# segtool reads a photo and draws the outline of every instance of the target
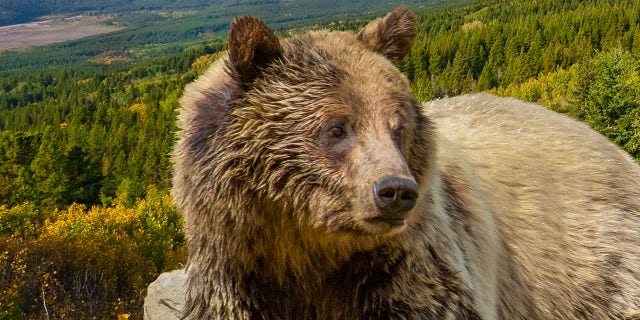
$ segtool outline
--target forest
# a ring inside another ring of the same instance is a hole
[[[38,17],[59,14],[92,13],[96,14],[121,13],[136,11],[201,9],[213,5],[219,5],[231,2],[230,1],[220,0],[215,1],[209,0],[185,0],[179,1],[157,0],[153,1],[143,0],[112,0],[108,1],[94,0],[4,0],[0,7],[0,26],[4,25],[28,22]],[[251,4],[275,2],[278,1],[234,1],[233,3],[244,3]]]
[[[401,68],[409,77],[416,97],[422,101],[445,96],[452,96],[475,91],[488,91],[496,94],[513,96],[524,100],[541,103],[551,109],[584,121],[611,140],[620,145],[636,159],[640,157],[640,1],[595,0],[585,1],[500,1],[484,2],[451,12],[423,14],[418,37],[409,56],[402,63]]]
[[[325,25],[332,21],[342,21],[343,25],[351,26],[361,21],[367,21],[385,13],[402,3],[415,6],[440,2],[444,0],[371,1],[357,0],[347,2],[334,0],[319,2],[315,0],[289,1],[214,1],[196,10],[192,6],[204,4],[201,0],[173,2],[158,0],[152,2],[159,8],[133,8],[134,5],[149,5],[151,1],[126,1],[130,5],[118,6],[122,1],[37,1],[37,5],[29,6],[27,1],[0,3],[0,17],[6,6],[28,11],[46,4],[56,5],[49,14],[81,14],[104,15],[108,17],[106,24],[125,28],[119,31],[69,42],[34,48],[26,51],[0,53],[0,76],[4,77],[4,71],[42,70],[52,66],[75,66],[74,70],[94,68],[91,62],[98,60],[128,62],[160,57],[181,52],[190,47],[206,45],[224,38],[232,17],[246,15],[257,16],[269,24],[272,29],[281,32],[313,26]],[[107,6],[99,10],[90,10],[92,3]],[[451,3],[465,2],[463,0],[455,0]]]
[[[25,51],[0,55],[0,319],[43,319],[140,318],[145,287],[161,272],[184,266],[186,251],[180,216],[173,207],[168,192],[171,183],[170,154],[174,139],[177,102],[184,86],[199,75],[226,49],[224,35],[215,33],[205,38],[185,38],[185,43],[153,55],[133,56],[110,63],[99,59],[106,49],[113,57],[119,55],[120,33]],[[519,0],[457,1],[412,7],[420,17],[417,37],[411,52],[400,64],[419,101],[481,91],[532,101],[585,122],[629,152],[636,160],[640,160],[640,2],[632,0]],[[328,15],[319,21],[303,20],[310,24],[282,24],[275,28],[284,35],[310,28],[360,29],[371,17],[368,13],[348,18]],[[129,30],[127,38],[146,37]]]

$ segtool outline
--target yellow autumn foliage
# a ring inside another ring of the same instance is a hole
[[[226,51],[220,51],[215,53],[211,54],[204,55],[200,57],[199,57],[192,63],[191,67],[196,70],[197,74],[203,74],[210,65],[221,57],[225,54],[226,54]]]
[[[130,106],[129,109],[132,112],[136,113],[142,122],[144,122],[146,118],[147,109],[147,105],[145,103],[139,102],[140,103],[135,103]]]
[[[33,205],[25,204],[9,208],[0,206],[0,319],[43,319],[142,318],[142,304],[146,287],[163,271],[182,267],[186,258],[185,242],[181,219],[173,205],[169,196],[165,194],[152,196],[140,201],[132,208],[117,206],[107,208],[97,207],[88,208],[75,204],[64,210],[41,212]]]

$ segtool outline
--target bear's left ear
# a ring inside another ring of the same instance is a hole
[[[358,39],[372,50],[384,56],[396,64],[409,52],[416,32],[415,28],[416,16],[406,7],[400,6],[381,19],[377,19],[372,21],[363,28],[358,34]]]
[[[268,28],[264,22],[256,18],[248,17],[233,18],[228,35],[229,57],[231,64],[245,87],[252,83],[268,65],[278,58],[282,57],[283,50],[277,37],[272,30]]]

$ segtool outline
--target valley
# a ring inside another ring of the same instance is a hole
[[[46,17],[42,20],[34,22],[4,26],[0,27],[0,51],[19,50],[34,46],[40,46],[58,42],[62,42],[80,39],[89,36],[107,33],[119,30],[122,28],[104,25],[109,16],[94,16],[76,15],[74,16],[54,16]]]

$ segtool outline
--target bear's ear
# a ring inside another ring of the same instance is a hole
[[[401,6],[387,14],[384,18],[374,20],[365,26],[358,34],[358,39],[372,50],[384,56],[396,64],[409,52],[416,31],[415,28],[416,17],[407,7]]]
[[[267,66],[276,59],[282,57],[283,51],[280,43],[277,37],[272,30],[268,28],[264,22],[258,19],[251,17],[240,17],[234,19],[231,24],[228,37],[229,53],[230,62],[238,75],[243,85],[247,86],[254,81]]]

